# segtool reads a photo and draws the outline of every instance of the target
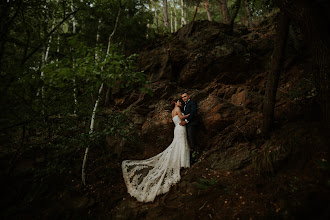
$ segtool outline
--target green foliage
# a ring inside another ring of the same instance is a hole
[[[195,150],[195,151],[192,152],[192,158],[195,158],[193,159],[197,162],[195,163],[200,163],[203,157],[205,156],[206,152],[207,151],[200,152]],[[198,157],[198,161],[197,159]]]
[[[119,53],[116,48],[112,47],[109,54],[105,54],[105,48],[101,46],[92,48],[85,46],[79,39],[79,35],[68,38],[68,44],[71,50],[66,52],[66,56],[57,62],[56,61],[45,65],[42,69],[45,75],[42,82],[44,87],[44,93],[43,102],[50,102],[52,99],[55,106],[48,104],[46,110],[50,115],[59,114],[66,114],[73,113],[75,109],[79,114],[84,115],[89,114],[93,104],[93,99],[97,99],[99,86],[103,83],[110,88],[133,89],[139,88],[142,92],[150,92],[147,88],[148,80],[148,76],[142,72],[135,70],[135,62],[137,55],[134,54],[127,57]],[[77,103],[74,102],[73,97],[74,92],[76,93]],[[92,100],[88,99],[89,94],[93,94]]]
[[[210,179],[212,180],[206,179],[199,179],[198,184],[197,183],[196,187],[201,190],[205,190],[211,187],[217,183],[218,181],[215,179]]]
[[[299,185],[298,187],[299,179],[299,178],[295,176],[291,179],[290,180],[288,186],[291,193],[295,193],[295,192],[299,191]]]
[[[66,174],[71,171],[77,164],[81,164],[82,154],[86,146],[88,146],[92,149],[102,149],[105,143],[105,137],[109,136],[130,142],[133,141],[131,133],[132,131],[129,122],[130,112],[127,110],[122,112],[117,112],[111,111],[97,117],[98,120],[103,122],[98,124],[93,133],[89,134],[89,117],[86,118],[69,116],[51,118],[47,123],[42,125],[43,130],[44,129],[48,131],[40,132],[34,136],[30,133],[30,137],[31,151],[36,152],[31,157],[38,163],[38,167],[28,171],[36,177],[42,178],[50,176],[58,176]]]
[[[15,149],[24,149],[23,156],[27,153],[38,166],[38,170],[33,170],[34,175],[41,177],[64,174],[72,169],[77,163],[81,164],[83,150],[86,146],[97,147],[103,146],[106,135],[115,136],[130,142],[128,112],[117,112],[97,113],[94,132],[89,134],[91,116],[95,102],[99,97],[99,89],[101,84],[112,90],[151,92],[148,88],[148,76],[142,72],[137,70],[135,66],[137,54],[131,53],[147,42],[147,24],[150,19],[150,13],[145,6],[146,0],[136,1],[114,1],[98,0],[48,1],[21,1],[4,1],[1,5],[0,72],[1,77],[0,98],[0,107],[2,113],[0,119],[1,141],[7,148],[6,152],[10,153]],[[106,54],[106,46],[110,35],[113,31],[120,6],[122,8],[117,29],[112,38],[110,52]],[[73,21],[75,21],[76,32],[73,31]],[[103,103],[99,102],[99,108],[103,110]],[[101,100],[106,94],[101,93]],[[45,59],[47,53],[49,59]]]
[[[129,122],[130,115],[129,110],[126,110],[122,112],[118,112],[112,111],[108,112],[100,119],[103,123],[99,125],[99,127],[92,133],[87,132],[83,134],[82,140],[84,140],[85,145],[93,147],[98,147],[103,145],[106,136],[113,137],[121,140],[130,142],[134,141],[131,134],[132,128]]]
[[[83,45],[79,40],[79,35],[68,39],[69,48],[74,51],[73,55],[67,52],[65,57],[58,62],[54,62],[49,64],[42,69],[45,73],[44,84],[56,88],[72,87],[72,80],[75,80],[77,85],[84,86],[83,90],[86,92],[93,92],[102,83],[103,83],[112,88],[128,88],[132,89],[136,85],[142,86],[148,83],[147,79],[147,75],[142,72],[135,71],[135,63],[137,55],[133,54],[127,57],[119,53],[116,48],[112,47],[109,54],[105,54],[105,48],[100,46],[92,48]]]
[[[262,17],[264,16],[271,11],[275,7],[273,1],[271,0],[251,0],[249,1],[251,6],[252,15],[258,17]]]
[[[200,153],[198,151],[193,151],[192,156],[192,157],[196,159],[199,155]]]
[[[132,136],[130,135],[131,131],[131,128],[129,123],[130,121],[130,114],[129,110],[126,110],[122,112],[116,112],[112,111],[107,113],[107,115],[103,131],[104,136],[105,135],[119,137],[125,140],[131,140],[132,142]]]

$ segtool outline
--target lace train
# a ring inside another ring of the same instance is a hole
[[[175,124],[173,141],[164,151],[153,157],[145,160],[126,160],[122,162],[122,168],[124,180],[129,194],[141,202],[153,202],[156,196],[168,192],[171,186],[180,181],[180,167],[189,167],[190,165],[189,151],[186,133],[186,127],[178,125],[181,121],[179,117],[176,116],[172,119]]]

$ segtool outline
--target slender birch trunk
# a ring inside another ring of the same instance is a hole
[[[120,9],[117,16],[115,26],[113,31],[109,37],[108,42],[108,46],[106,55],[108,55],[110,51],[111,41],[112,38],[115,33],[115,32],[117,28],[119,19],[121,11],[121,7]]]
[[[171,17],[171,21],[170,19],[171,23],[171,33],[173,33],[173,12],[172,9],[170,15]]]
[[[47,61],[48,59],[49,52],[50,48],[50,45],[52,41],[52,35],[50,35],[46,48],[44,45],[43,49],[44,48],[42,55],[41,62],[41,70],[40,77],[41,81],[44,81],[44,71],[43,73],[42,69]],[[44,96],[44,86],[43,84],[40,93],[41,99],[43,104]],[[53,24],[52,25],[52,29],[54,29],[56,20],[54,16]],[[42,114],[44,114],[44,105],[42,108]],[[39,92],[38,91],[37,96],[39,95]]]
[[[76,116],[77,107],[78,105],[77,96],[76,79],[74,76],[73,81],[73,96],[75,105],[74,110],[74,116]],[[74,36],[76,33],[76,22],[74,14],[72,17],[72,32]],[[74,11],[73,4],[73,0],[71,2],[71,9],[73,13]],[[76,66],[75,65],[75,61],[73,58],[73,68],[74,70]]]
[[[44,61],[47,62],[50,48],[50,45],[52,41],[52,34],[49,38],[48,44],[46,49],[45,54]],[[52,26],[52,30],[55,26],[55,20],[56,22],[55,18],[54,18]]]
[[[177,16],[176,9],[174,6],[174,32],[176,32],[178,28],[177,27]]]
[[[96,101],[93,109],[91,121],[89,134],[92,134],[94,130],[95,117],[98,105],[102,91],[103,87],[104,84],[102,83],[99,89],[98,93],[98,97]],[[82,181],[85,186],[86,184],[86,177],[85,173],[87,160],[88,157],[89,147],[86,147],[83,161],[82,168]]]
[[[208,1],[206,0],[204,0],[204,4],[207,14],[209,22],[210,21],[212,21],[211,15],[209,9]]]
[[[96,37],[96,45],[94,46],[97,46],[99,42],[100,34],[100,29],[101,19],[99,19],[98,22],[97,30]],[[95,56],[94,57],[95,61],[98,61],[99,57],[98,56],[98,51],[95,51]]]
[[[104,86],[104,83],[102,83],[99,88],[98,93],[98,97],[95,103],[92,114],[90,128],[89,134],[92,134],[94,130],[95,118],[97,109],[101,96],[102,91]],[[85,186],[86,184],[86,174],[85,174],[87,159],[88,157],[89,147],[86,147],[83,161],[82,168],[82,181]],[[108,56],[110,52],[111,42],[111,40],[116,31],[117,28],[120,15],[122,9],[120,8],[117,16],[115,26],[113,31],[110,35],[108,41],[108,46],[106,54],[106,56]],[[97,60],[96,61],[97,63]]]
[[[47,63],[50,47],[50,45],[52,41],[52,35],[50,35],[47,45],[47,46],[44,53],[43,60],[43,65],[46,61]],[[52,29],[54,29],[55,25],[56,19],[54,18],[52,26]],[[43,72],[42,73],[43,75]]]
[[[47,50],[45,46],[43,46],[43,51],[41,55],[41,61],[40,70],[41,68],[40,78],[43,83],[44,80],[44,72],[42,70],[43,67],[45,62],[46,50]],[[41,89],[42,90],[38,89],[37,96],[39,96],[40,94],[41,98],[42,102],[43,102],[44,96],[44,85],[42,85]],[[44,114],[44,109],[42,109],[42,114]],[[49,45],[49,44],[47,44],[47,48]],[[49,43],[49,41],[47,42]]]
[[[60,46],[59,48],[60,44],[60,35],[58,32],[57,39],[57,47],[56,51],[57,53],[56,63],[56,67],[58,67],[58,56],[60,49],[59,50]]]
[[[59,61],[58,57],[60,49],[60,33],[58,29],[57,34],[57,46],[56,53],[57,51],[56,63],[56,67],[58,67],[58,61]],[[57,3],[59,3],[59,0],[56,0]],[[59,28],[60,30],[61,25]]]
[[[184,17],[184,5],[183,0],[181,0],[181,27],[185,25],[186,25],[186,21]]]

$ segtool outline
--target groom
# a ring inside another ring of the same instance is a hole
[[[185,92],[181,95],[183,102],[184,100],[185,104],[183,110],[184,115],[191,114],[184,120],[186,121],[181,121],[180,125],[182,126],[186,125],[187,135],[188,141],[190,145],[190,157],[191,165],[195,163],[196,162],[196,158],[192,156],[193,151],[197,151],[197,147],[196,138],[198,127],[199,124],[196,117],[197,111],[197,105],[196,101],[190,99],[189,93]]]

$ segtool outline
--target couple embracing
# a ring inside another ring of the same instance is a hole
[[[198,128],[198,122],[196,118],[197,110],[197,103],[193,100],[191,100],[189,94],[185,92],[181,96],[182,99],[177,99],[172,102],[173,108],[171,116],[174,124],[175,124],[173,141],[164,151],[151,158],[144,160],[126,160],[122,162],[122,168],[124,180],[129,194],[141,202],[153,202],[156,196],[168,192],[171,186],[180,181],[180,169],[189,167],[196,161],[192,154],[196,150],[196,135]]]

